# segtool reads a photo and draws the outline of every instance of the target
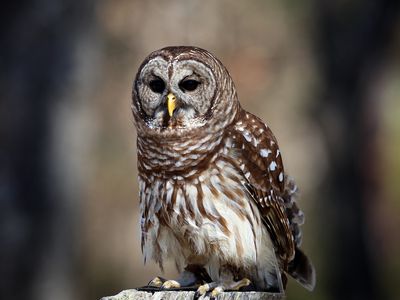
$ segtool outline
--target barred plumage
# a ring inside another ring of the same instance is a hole
[[[163,287],[180,286],[198,281],[207,281],[194,270],[205,270],[214,284],[222,288],[232,288],[239,279],[249,278],[256,289],[273,288],[283,290],[286,282],[285,273],[290,274],[308,289],[312,290],[315,284],[315,271],[307,257],[299,250],[301,235],[299,227],[304,221],[303,213],[298,209],[295,199],[297,188],[292,180],[285,174],[278,144],[270,129],[257,117],[243,110],[238,102],[234,85],[225,67],[207,51],[193,47],[168,47],[152,53],[140,67],[133,89],[133,112],[138,135],[137,139],[142,239],[142,250],[145,256],[158,262],[161,268],[165,259],[171,258],[175,260],[177,268],[183,275],[176,281],[163,282]]]

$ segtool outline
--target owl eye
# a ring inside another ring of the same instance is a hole
[[[189,80],[180,81],[182,82],[179,85],[180,89],[184,91],[193,91],[197,88],[200,83],[199,81],[189,79]]]
[[[165,84],[163,80],[159,78],[157,79],[152,80],[149,82],[149,86],[152,91],[156,93],[162,93],[165,89]]]

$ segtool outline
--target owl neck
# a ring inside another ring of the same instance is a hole
[[[139,174],[145,174],[148,178],[181,179],[196,176],[208,167],[211,162],[214,161],[220,150],[224,136],[223,130],[211,132],[200,128],[178,136],[171,135],[170,137],[166,136],[149,135],[143,136],[138,134],[137,144],[138,152],[138,164]]]
[[[202,173],[216,158],[222,150],[227,134],[227,128],[233,123],[242,110],[235,94],[227,98],[233,100],[225,106],[225,111],[222,107],[222,103],[216,106],[212,117],[208,120],[207,125],[193,129],[179,131],[175,130],[159,132],[149,129],[143,121],[136,122],[138,135],[137,141],[138,155],[138,163],[139,175],[143,174],[150,178],[162,178],[166,179],[173,178],[179,179],[195,177]]]

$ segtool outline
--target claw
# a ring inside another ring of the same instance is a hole
[[[246,287],[250,285],[251,283],[251,282],[248,278],[244,278],[236,282],[230,286],[230,289],[234,290],[238,290],[242,288],[242,287]]]
[[[215,287],[211,293],[211,295],[210,300],[211,298],[215,298],[219,295],[224,292],[224,287],[220,286],[216,286],[218,287]]]
[[[180,283],[174,280],[168,280],[164,282],[161,287],[162,289],[166,289],[179,288],[181,287]]]
[[[200,285],[197,290],[195,294],[196,299],[197,298],[206,294],[207,292],[211,290],[210,284],[203,284],[205,285]]]
[[[235,281],[229,282],[213,282],[202,285],[200,285],[195,294],[195,299],[205,295],[207,293],[211,291],[210,295],[210,299],[215,299],[215,298],[226,290],[239,290],[244,287],[251,285],[251,281],[247,278],[244,278],[236,282]]]
[[[168,280],[161,277],[156,277],[148,283],[148,287],[154,288],[159,288],[164,290],[186,288],[191,289],[197,287],[201,284],[206,282],[208,275],[203,267],[195,265],[188,265],[183,272],[181,272],[178,279],[174,280]]]
[[[148,283],[148,286],[155,287],[162,287],[163,283],[167,281],[164,278],[160,277],[156,277]]]

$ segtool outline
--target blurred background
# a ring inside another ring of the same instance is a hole
[[[278,138],[287,171],[296,179],[302,193],[300,204],[306,214],[303,248],[313,260],[317,271],[317,287],[311,294],[289,280],[288,299],[398,299],[400,292],[400,109],[400,28],[399,2],[394,0],[341,1],[315,0],[184,1],[84,0],[33,0],[29,1],[9,1],[2,5],[0,24],[0,299],[95,299],[145,284],[161,271],[153,263],[144,266],[140,249],[135,130],[130,108],[132,82],[140,63],[150,52],[168,45],[195,45],[212,51],[227,67],[235,82],[242,105],[266,121]],[[171,264],[166,269],[165,277],[176,276]]]

